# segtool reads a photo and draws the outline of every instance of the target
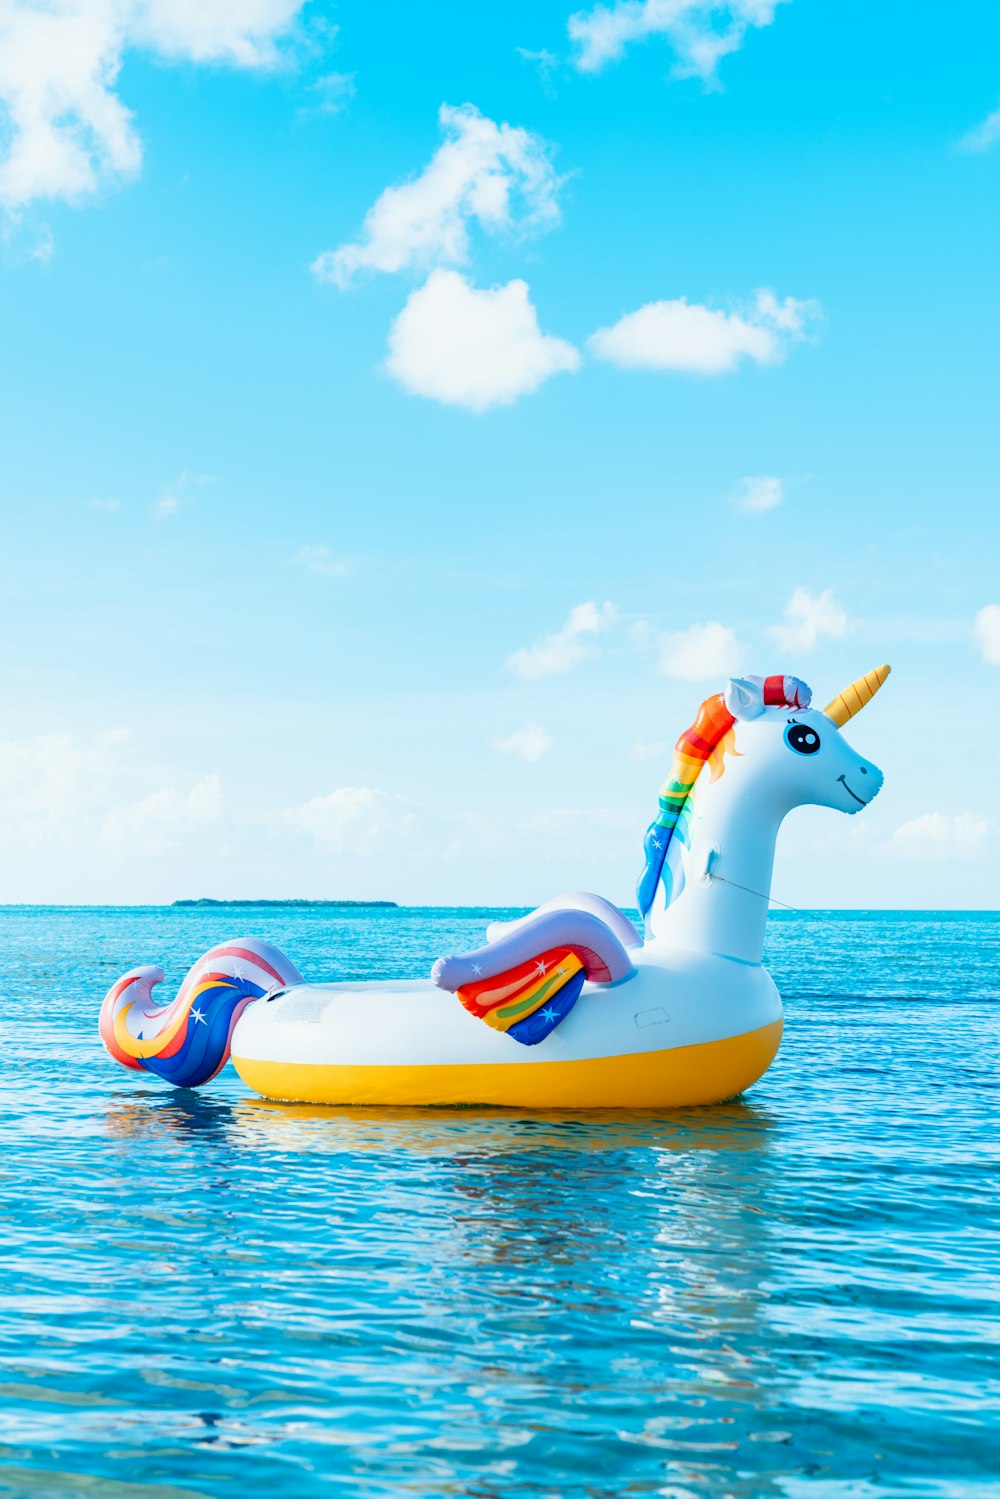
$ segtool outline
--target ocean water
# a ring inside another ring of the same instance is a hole
[[[740,1102],[671,1114],[513,1115],[497,1110],[355,1111],[269,1105],[249,1095],[231,1069],[196,1094],[115,1067],[96,1038],[99,1001],[113,979],[137,962],[162,962],[171,992],[192,960],[213,943],[241,933],[270,937],[313,979],[422,975],[438,953],[478,944],[489,911],[0,909],[3,1114],[0,1123],[0,1495],[137,1499],[141,1496],[470,1496],[474,1499],[592,1499],[798,1496],[996,1496],[999,1470],[997,1083],[1000,916],[986,913],[814,913],[776,916],[766,954],[786,1001],[786,1038],[773,1070]]]

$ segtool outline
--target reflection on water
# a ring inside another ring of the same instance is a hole
[[[234,1139],[251,1147],[272,1146],[290,1150],[319,1151],[406,1149],[420,1153],[505,1155],[513,1151],[551,1149],[561,1153],[639,1147],[682,1150],[715,1149],[736,1150],[758,1148],[769,1121],[766,1111],[747,1099],[707,1108],[657,1112],[645,1110],[590,1113],[555,1110],[513,1114],[508,1110],[490,1107],[377,1109],[287,1104],[250,1096],[240,1099],[233,1113]]]
[[[868,918],[863,937],[844,918],[786,918],[771,929],[774,967],[789,999],[787,1037],[777,1066],[746,1099],[710,1110],[512,1115],[498,1109],[356,1110],[270,1104],[249,1096],[230,1072],[199,1093],[175,1092],[107,1063],[93,1033],[102,982],[139,959],[163,959],[179,977],[195,954],[229,933],[225,914],[2,912],[4,1043],[10,1078],[0,1161],[6,1275],[0,1288],[0,1494],[315,1495],[455,1495],[576,1499],[610,1496],[987,1495],[995,1466],[988,1434],[996,1413],[995,1151],[987,1124],[998,985],[996,918]],[[261,926],[310,971],[337,972],[420,972],[436,951],[476,941],[482,913],[325,914],[285,912]],[[942,955],[933,974],[923,958],[930,946]],[[45,1000],[61,995],[58,1024]]]

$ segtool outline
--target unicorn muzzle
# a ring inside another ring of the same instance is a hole
[[[884,785],[884,774],[872,762],[864,761],[851,771],[840,774],[837,779],[847,794],[850,803],[845,810],[854,813],[869,805]]]

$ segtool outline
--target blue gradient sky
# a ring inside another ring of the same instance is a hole
[[[133,172],[98,171],[90,193],[27,192],[5,209],[0,278],[3,725],[0,729],[0,900],[168,900],[180,895],[385,897],[410,902],[532,902],[580,885],[628,903],[671,743],[732,664],[804,676],[822,702],[860,672],[888,659],[895,676],[848,736],[887,772],[882,797],[857,820],[809,810],[788,823],[773,892],[793,905],[996,906],[1000,655],[997,401],[1000,127],[969,137],[998,108],[1000,13],[986,2],[939,8],[784,2],[706,77],[679,77],[676,38],[652,35],[595,71],[581,71],[566,33],[572,2],[498,6],[313,5],[273,26],[277,55],[246,67],[119,39],[116,95],[133,114],[144,159]],[[319,253],[359,239],[365,214],[386,188],[419,176],[441,144],[440,105],[473,104],[487,118],[529,130],[556,171],[559,220],[544,232],[487,234],[474,222],[461,275],[478,290],[524,279],[541,329],[580,350],[581,367],[480,413],[405,390],[384,367],[389,329],[441,259],[337,288],[309,270]],[[714,374],[618,367],[595,356],[587,337],[649,303],[674,300],[745,313],[759,287],[819,306],[779,360]],[[614,611],[547,675],[521,676],[508,658],[563,628],[572,609],[588,601]],[[739,508],[746,478],[777,478],[782,502],[761,514]],[[806,590],[819,632],[778,635],[794,590]],[[712,623],[729,634],[701,672],[689,629]]]

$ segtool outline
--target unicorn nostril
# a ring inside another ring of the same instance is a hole
[[[866,767],[862,766],[861,768],[860,766],[860,773],[865,775],[868,773]]]

